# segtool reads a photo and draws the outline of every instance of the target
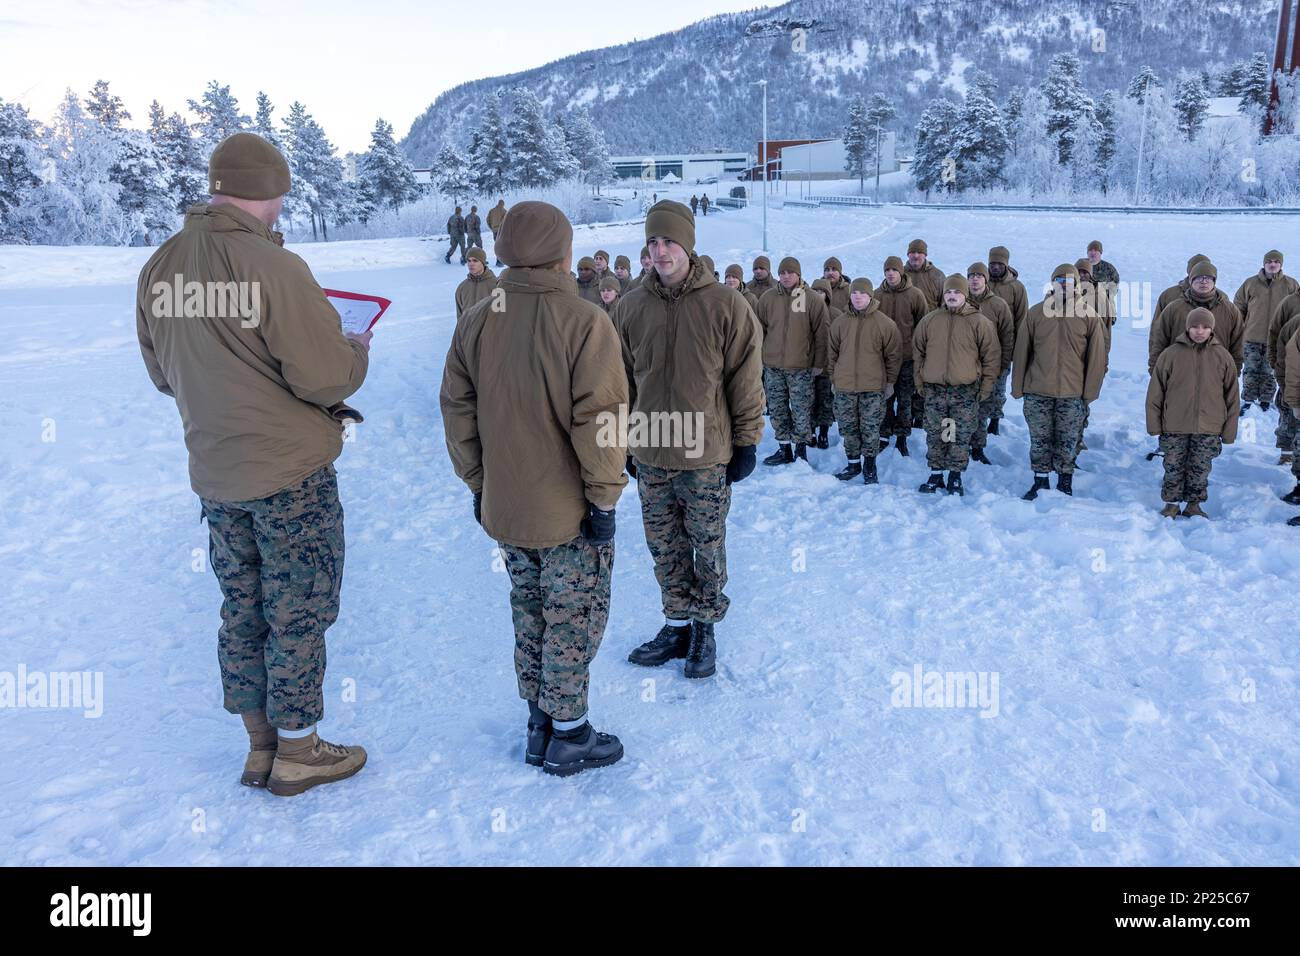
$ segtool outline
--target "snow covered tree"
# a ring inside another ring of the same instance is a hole
[[[946,99],[933,101],[922,113],[917,122],[915,137],[915,153],[911,173],[918,189],[927,194],[932,190],[953,191],[955,187],[955,155],[956,146],[954,133],[960,121],[960,111],[954,103]]]
[[[1107,192],[1111,171],[1117,150],[1116,115],[1116,98],[1113,90],[1108,90],[1102,96],[1097,106],[1095,115],[1096,129],[1096,143],[1094,155],[1094,163],[1098,184],[1103,192]]]
[[[170,235],[176,224],[176,213],[170,181],[163,160],[146,132],[124,128],[110,131],[118,144],[118,155],[109,172],[111,181],[120,186],[119,203],[121,209],[131,220],[134,233],[128,241],[132,244],[155,244]]]
[[[866,114],[866,122],[871,131],[870,148],[870,155],[874,162],[876,178],[877,198],[878,194],[880,167],[880,146],[885,127],[889,123],[897,116],[896,110],[892,102],[882,94],[875,93],[867,107]]]
[[[484,109],[482,123],[472,135],[468,158],[471,165],[474,188],[481,193],[498,193],[510,184],[512,165],[507,136],[501,113],[499,96],[489,95]]]
[[[447,143],[439,152],[433,166],[433,181],[440,193],[456,200],[468,198],[473,189],[473,181],[466,158],[453,146]]]
[[[1142,103],[1145,99],[1149,90],[1153,87],[1157,87],[1161,85],[1156,75],[1150,66],[1143,66],[1140,72],[1130,81],[1125,96]]]
[[[1011,155],[1015,154],[1019,149],[1020,120],[1024,110],[1024,93],[1017,87],[1010,92],[1002,109],[1004,128],[1008,130],[1008,148]]]
[[[512,184],[527,188],[536,188],[550,185],[577,172],[577,163],[570,154],[558,126],[546,117],[535,94],[524,87],[514,90],[513,116],[508,128],[509,151],[513,159]]]
[[[0,242],[21,242],[36,241],[36,237],[29,233],[27,224],[20,221],[20,214],[25,208],[33,191],[42,183],[38,173],[41,161],[36,128],[24,107],[17,103],[7,103],[0,98]]]
[[[283,142],[291,173],[291,190],[284,206],[291,220],[305,211],[311,222],[313,239],[322,238],[328,241],[328,221],[343,222],[351,217],[343,179],[343,164],[323,130],[300,102],[295,101],[290,107],[283,129]]]
[[[564,122],[563,129],[566,147],[576,162],[580,178],[598,193],[600,186],[612,179],[612,168],[609,151],[604,135],[594,123],[586,107],[580,107]]]
[[[112,135],[84,110],[76,94],[68,90],[45,137],[45,148],[54,165],[54,176],[36,188],[29,197],[28,209],[40,234],[40,241],[52,244],[96,244],[119,245],[130,241],[134,228],[119,206],[121,186],[111,181],[110,172],[119,155],[119,145]]]
[[[1241,66],[1242,75],[1238,93],[1241,98],[1239,105],[1239,112],[1252,117],[1258,130],[1262,132],[1264,121],[1269,108],[1272,89],[1272,65],[1267,53],[1259,52]]]
[[[1177,128],[1189,142],[1193,140],[1204,124],[1209,105],[1207,90],[1200,75],[1191,75],[1181,80],[1177,85],[1173,104],[1177,119]]]
[[[258,135],[283,152],[283,144],[280,134],[275,125],[273,118],[274,107],[266,93],[259,91],[256,100],[256,112],[250,131]]]
[[[1046,133],[1056,148],[1058,165],[1065,166],[1070,164],[1081,129],[1093,122],[1094,104],[1080,81],[1080,62],[1077,55],[1070,53],[1059,53],[1052,59],[1047,76],[1041,87],[1048,106]]]
[[[971,86],[967,93],[952,140],[952,150],[956,161],[957,191],[988,188],[1002,181],[1006,156],[1009,150],[1007,134],[999,119],[997,107],[980,86]]]
[[[208,194],[207,163],[200,146],[185,119],[176,112],[167,117],[158,101],[151,102],[149,114],[150,123],[148,134],[162,165],[167,178],[174,212],[183,212],[190,206],[204,201]]]
[[[121,98],[110,93],[108,81],[97,80],[87,97],[85,105],[87,113],[108,130],[119,130],[125,121],[130,119],[131,115],[125,108]]]
[[[239,112],[237,99],[231,94],[229,85],[223,86],[212,79],[198,102],[190,98],[187,102],[190,109],[198,118],[195,127],[202,142],[202,151],[205,159],[219,143],[228,136],[247,129],[250,121],[248,116]]]
[[[982,70],[977,70],[970,82],[970,87],[978,91],[990,101],[996,104],[999,98],[996,80],[988,73]]]
[[[392,125],[380,118],[376,120],[371,136],[371,146],[358,163],[358,174],[365,184],[358,197],[363,204],[357,208],[363,212],[366,198],[372,199],[376,206],[386,206],[395,210],[415,200],[421,193],[410,162],[394,142]]]
[[[850,104],[847,123],[843,133],[845,156],[845,171],[858,176],[860,185],[860,193],[864,191],[865,177],[871,155],[871,145],[874,134],[870,127],[867,115],[867,106],[864,96],[858,95]]]

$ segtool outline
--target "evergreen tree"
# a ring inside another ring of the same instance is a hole
[[[358,163],[358,173],[365,186],[357,195],[358,218],[362,218],[361,213],[366,212],[368,218],[367,206],[371,203],[396,210],[418,198],[420,191],[412,166],[394,142],[392,125],[379,118],[371,134],[371,146]]]
[[[1181,80],[1177,85],[1173,104],[1177,120],[1177,128],[1189,142],[1193,140],[1204,124],[1209,105],[1207,92],[1203,80],[1199,74],[1193,74]]]
[[[1150,66],[1144,66],[1130,82],[1126,92],[1126,96],[1141,103],[1145,101],[1148,91],[1153,87],[1160,87],[1160,83],[1156,75]]]
[[[40,231],[40,241],[55,244],[123,244],[130,241],[135,230],[119,208],[120,186],[110,180],[110,171],[119,156],[119,146],[110,133],[85,111],[75,93],[68,89],[45,138],[46,153],[54,162],[54,177],[38,186],[29,199],[28,209]]]
[[[474,186],[480,193],[490,194],[500,192],[510,184],[512,162],[509,151],[508,141],[501,113],[499,96],[489,95],[484,109],[482,123],[472,136],[468,157],[472,167]]]
[[[997,107],[980,86],[971,86],[966,96],[952,142],[953,155],[956,161],[956,190],[988,188],[1002,181],[1006,156],[1010,148],[1005,129],[999,121]]]
[[[283,142],[273,120],[273,105],[265,92],[259,91],[256,100],[256,113],[250,131],[257,134],[283,152]]]
[[[42,184],[38,171],[41,160],[36,129],[24,107],[17,103],[7,103],[0,98],[0,242],[26,242],[38,240],[27,224],[20,221],[20,215],[30,200],[32,192]]]
[[[324,131],[300,102],[295,101],[291,106],[283,128],[284,147],[291,173],[291,191],[285,203],[291,222],[295,214],[306,212],[311,222],[313,237],[328,240],[328,222],[343,223],[351,218],[350,197],[343,183],[343,164]]]
[[[1241,82],[1238,93],[1241,97],[1238,110],[1246,115],[1255,117],[1261,133],[1270,104],[1272,89],[1272,65],[1267,53],[1259,52],[1241,66]]]
[[[109,92],[107,81],[98,80],[88,95],[85,106],[86,112],[106,129],[111,130],[122,129],[123,121],[131,119],[131,115],[125,108],[121,98]]]
[[[530,90],[519,88],[514,91],[513,117],[508,129],[509,151],[513,160],[512,183],[528,189],[547,186],[576,173],[577,163],[569,153],[559,128],[544,115],[540,102]]]
[[[593,186],[598,193],[599,187],[613,178],[609,151],[604,135],[595,125],[585,107],[579,107],[563,126],[566,147],[577,164],[577,170],[582,181]]]
[[[1056,149],[1058,166],[1069,165],[1082,128],[1093,123],[1094,103],[1080,82],[1080,61],[1074,53],[1059,53],[1053,59],[1041,88],[1047,102],[1047,134]]]
[[[866,121],[871,133],[871,137],[869,141],[870,155],[874,162],[876,176],[877,198],[878,194],[880,166],[880,145],[886,125],[896,117],[896,110],[891,101],[882,94],[875,93],[867,107],[866,114]]]
[[[865,177],[871,153],[871,143],[874,137],[867,116],[867,106],[864,96],[858,95],[849,106],[847,123],[843,133],[845,153],[845,171],[858,176],[860,185],[860,193],[864,191]]]
[[[955,153],[954,132],[959,125],[960,111],[955,104],[947,100],[936,100],[923,111],[917,122],[915,151],[911,174],[918,188],[928,195],[933,190],[952,192],[955,187]]]
[[[990,101],[996,104],[999,98],[996,81],[989,73],[977,69],[969,85]]]
[[[1018,88],[1012,90],[1008,96],[1002,111],[1004,126],[1008,131],[1008,145],[1009,153],[1013,155],[1018,152],[1019,128],[1020,120],[1024,110],[1024,93]]]
[[[167,237],[175,229],[176,213],[170,179],[162,158],[146,132],[129,129],[111,131],[118,144],[118,155],[110,170],[110,180],[120,186],[119,205],[132,222],[134,233],[128,241],[132,244],[153,244]]]
[[[1094,159],[1097,178],[1103,193],[1107,191],[1111,170],[1117,150],[1117,131],[1116,100],[1114,90],[1108,90],[1102,95],[1096,110],[1096,143]]]
[[[239,113],[237,99],[231,94],[229,85],[222,86],[212,79],[198,102],[190,98],[187,102],[190,109],[198,118],[195,128],[202,143],[202,151],[205,159],[224,138],[246,129],[250,123],[248,115]]]
[[[1238,63],[1220,74],[1214,85],[1215,96],[1233,97],[1242,95],[1245,83],[1245,74],[1247,67],[1247,63]]]
[[[148,134],[161,164],[168,183],[172,207],[175,212],[183,212],[190,206],[204,201],[208,194],[207,164],[200,147],[185,119],[176,112],[167,117],[158,101],[154,100],[150,105]]]
[[[466,158],[453,146],[447,143],[439,152],[433,166],[433,182],[442,194],[456,200],[467,199],[473,188],[473,181]]]

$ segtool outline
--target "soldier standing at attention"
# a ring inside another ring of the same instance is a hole
[[[830,314],[822,296],[802,281],[800,262],[790,255],[781,260],[778,270],[779,284],[760,296],[757,316],[762,329],[762,353],[768,410],[778,443],[777,451],[763,460],[765,465],[775,466],[793,463],[797,458],[807,460],[807,445],[813,441],[812,422],[815,378],[825,366]]]
[[[491,294],[491,290],[495,287],[496,276],[492,270],[487,267],[485,253],[481,248],[471,247],[467,254],[467,265],[468,275],[457,287],[455,295],[456,316],[458,320],[465,310]]]
[[[604,440],[607,420],[628,403],[627,382],[620,366],[618,337],[603,310],[576,297],[571,276],[572,226],[558,208],[529,200],[512,207],[499,233],[497,248],[508,267],[499,279],[504,309],[487,300],[472,307],[459,319],[448,351],[440,395],[448,451],[457,474],[472,492],[474,517],[499,546],[511,580],[510,600],[515,634],[515,667],[520,697],[529,703],[525,762],[561,776],[615,763],[624,753],[618,737],[594,731],[587,718],[590,664],[598,649],[608,617],[617,502],[626,483],[624,444]]]
[[[660,588],[665,623],[656,636],[631,652],[630,662],[653,667],[684,657],[686,678],[709,678],[716,670],[715,625],[724,619],[731,602],[723,590],[727,582],[726,525],[733,484],[749,477],[755,465],[755,447],[762,436],[761,331],[742,294],[716,281],[695,254],[695,221],[688,207],[666,199],[651,207],[644,226],[655,269],[620,301],[615,313],[635,414],[660,417],[674,415],[697,422],[698,433],[669,447],[630,447],[629,470],[637,480],[646,539]]]
[[[1199,306],[1188,313],[1185,330],[1158,356],[1148,387],[1146,409],[1148,434],[1158,435],[1165,468],[1160,497],[1166,503],[1160,515],[1172,518],[1180,514],[1178,502],[1187,502],[1180,515],[1207,517],[1201,506],[1208,496],[1208,480],[1212,463],[1224,444],[1235,440],[1239,416],[1238,372],[1232,355],[1214,338],[1216,319],[1212,311]]]
[[[962,476],[969,462],[970,438],[976,423],[979,403],[991,395],[1000,360],[1000,345],[993,324],[967,301],[969,287],[966,278],[955,273],[944,282],[943,306],[927,314],[913,332],[914,375],[925,396],[924,424],[927,436],[927,459],[932,475],[918,490],[924,494],[945,490],[950,494],[964,495]],[[948,470],[946,485],[943,471]]]
[[[141,270],[137,293],[137,334],[146,369],[158,390],[174,398],[184,426],[191,483],[208,524],[211,562],[223,595],[218,653],[226,710],[241,716],[251,744],[240,783],[288,796],[351,776],[364,766],[367,754],[361,747],[336,745],[319,738],[316,728],[324,714],[325,633],[337,618],[344,559],[344,525],[333,462],[343,450],[343,421],[361,416],[343,403],[366,379],[371,333],[343,335],[339,316],[302,260],[278,245],[271,231],[290,187],[289,165],[273,144],[243,131],[227,138],[214,149],[209,166],[210,202],[189,207],[182,230],[163,243]],[[160,317],[153,284],[178,276],[197,283],[255,283],[261,294],[253,316]]]

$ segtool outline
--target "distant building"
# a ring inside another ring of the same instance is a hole
[[[791,181],[811,181],[845,179],[851,175],[846,169],[845,147],[843,139],[770,142],[769,178]],[[900,167],[895,148],[896,138],[894,132],[882,132],[880,144],[880,172],[885,173],[897,172]],[[874,174],[876,165],[873,158],[868,164],[868,174]],[[761,170],[756,166],[755,179],[761,175]]]
[[[1236,96],[1209,98],[1206,116],[1206,130],[1227,130],[1246,138],[1253,136],[1253,131],[1250,119],[1239,111],[1241,98]]]
[[[432,168],[414,168],[413,172],[417,183],[423,185],[428,185],[432,183]]]
[[[740,152],[716,152],[699,154],[642,155],[610,157],[615,177],[621,180],[663,181],[671,174],[681,181],[690,182],[707,179],[737,179],[745,174],[750,164],[750,156]]]

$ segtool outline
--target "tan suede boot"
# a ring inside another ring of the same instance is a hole
[[[240,715],[249,737],[250,746],[240,783],[246,786],[262,788],[266,787],[277,749],[278,737],[276,729],[270,724],[264,711],[249,711]]]
[[[354,775],[366,764],[367,753],[361,746],[341,746],[322,740],[314,730],[309,736],[301,738],[280,737],[268,784],[269,792],[279,796],[290,796],[300,794],[315,786],[339,781]]]
[[[1200,517],[1208,519],[1208,515],[1201,507],[1199,503],[1195,502],[1187,503],[1182,512],[1184,517]]]
[[[1164,506],[1160,513],[1162,517],[1171,518],[1177,517],[1180,513],[1179,505],[1176,503],[1169,503]]]

